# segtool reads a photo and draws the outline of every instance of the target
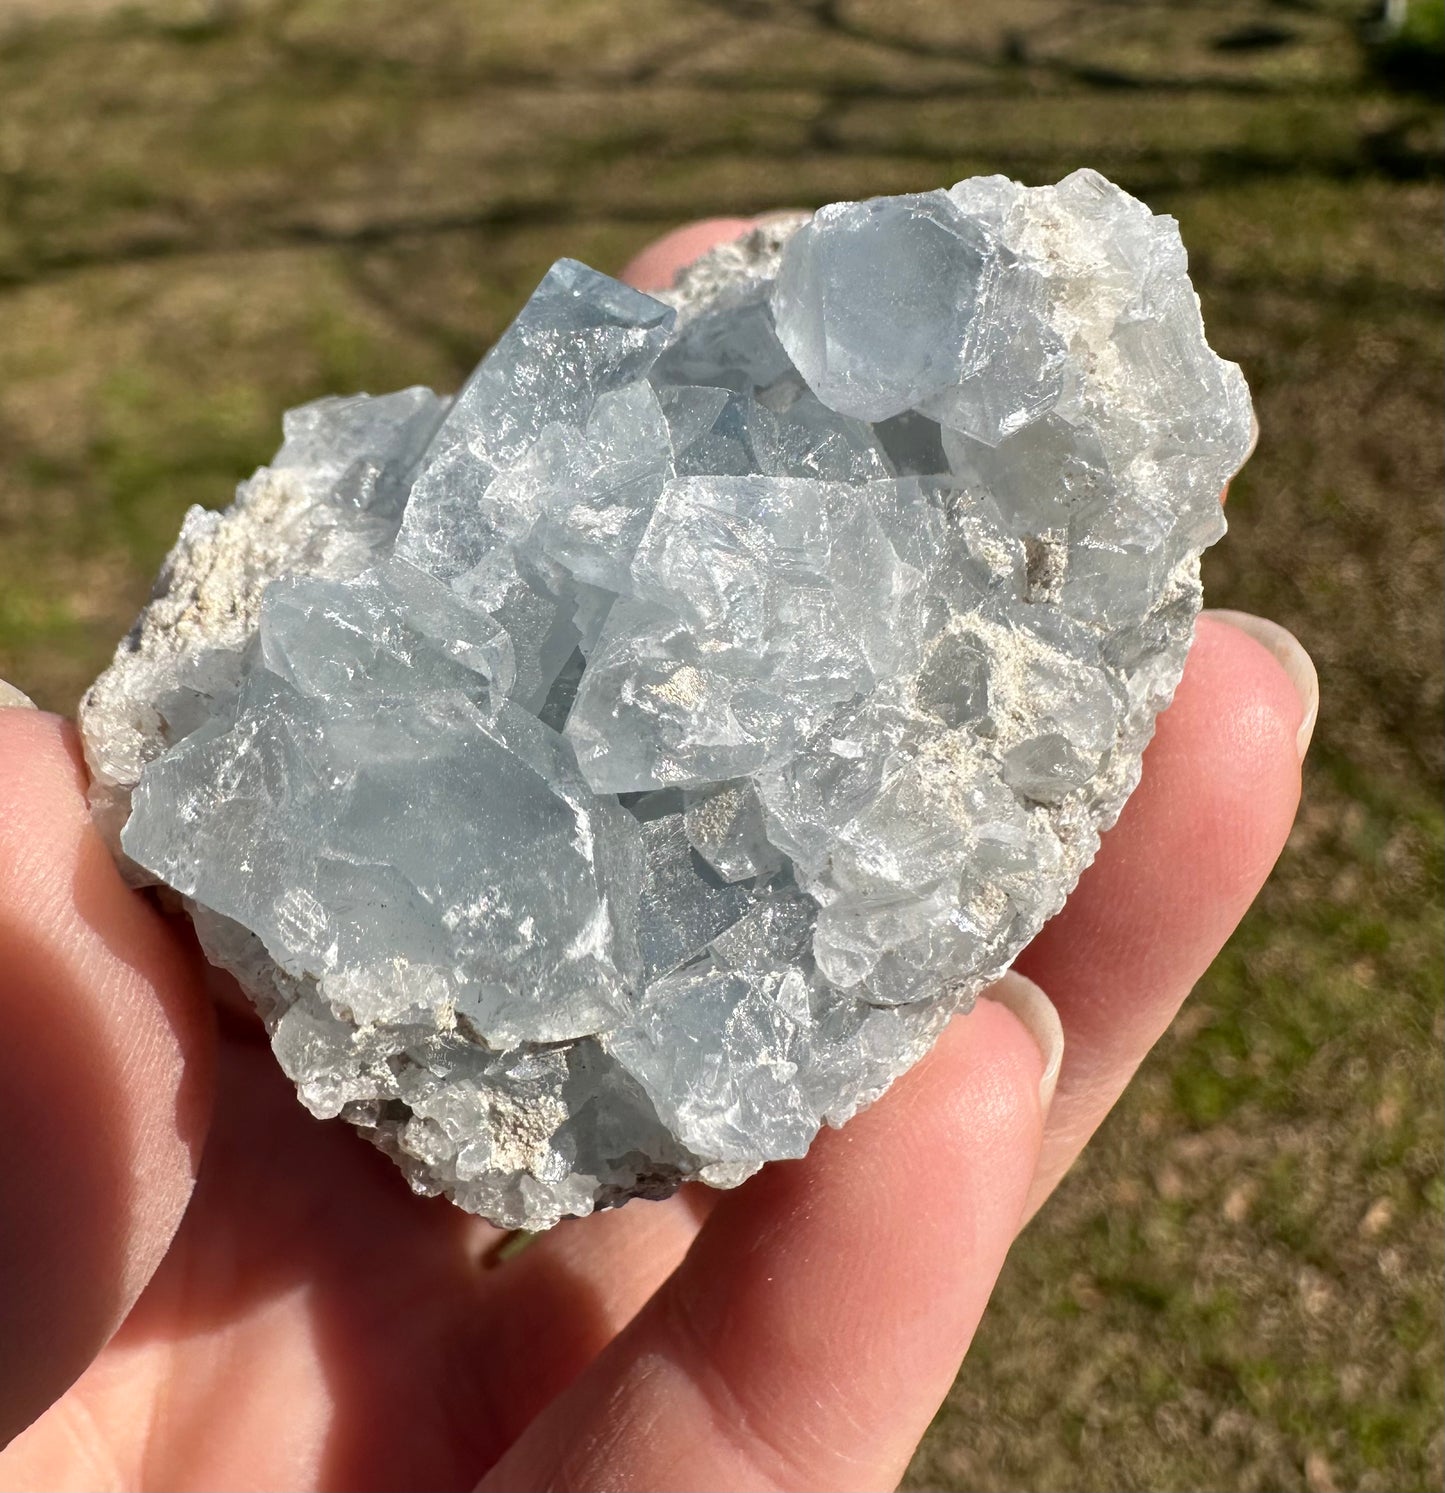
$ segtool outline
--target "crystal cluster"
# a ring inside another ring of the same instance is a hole
[[[1087,170],[1040,190],[990,176],[931,193],[836,205],[712,252],[658,299],[561,260],[454,399],[425,390],[324,400],[287,414],[284,445],[223,514],[192,509],[148,607],[81,709],[96,810],[131,878],[178,892],[211,959],[235,974],[266,1020],[279,1061],[313,1114],[345,1117],[396,1159],[412,1183],[508,1226],[538,1227],[696,1178],[731,1186],[772,1158],[794,1157],[885,1089],[1057,910],[1137,779],[1141,751],[1177,682],[1199,604],[1198,553],[1223,532],[1219,490],[1249,452],[1253,421],[1242,375],[1207,347],[1176,226]]]

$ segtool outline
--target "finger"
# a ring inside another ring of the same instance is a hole
[[[1071,1164],[1253,901],[1285,844],[1300,796],[1300,761],[1313,719],[1313,669],[1288,633],[1278,647],[1288,659],[1293,648],[1292,674],[1268,648],[1236,626],[1204,614],[1175,701],[1163,715],[1145,757],[1142,781],[1065,907],[1021,956],[1017,967],[1052,996],[1064,1024],[1066,1048],[1029,1210],[1039,1205]]]
[[[159,915],[125,885],[91,824],[74,732],[60,719],[31,710],[0,709],[0,1087],[7,1104],[0,1206],[0,1445],[14,1435],[66,1389],[110,1337],[159,1263],[189,1198],[209,1104],[211,1030],[208,1011],[196,995],[196,970]]]
[[[477,1391],[491,1409],[491,1427],[497,1446],[507,1447],[553,1398],[562,1392],[630,1321],[684,1257],[696,1234],[726,1194],[694,1184],[663,1203],[638,1202],[582,1220],[566,1222],[529,1243],[522,1254],[496,1262],[492,1291],[478,1322],[478,1338],[488,1345]],[[1045,1108],[1053,1092],[1063,1048],[1063,1034],[1055,1008],[1032,982],[1010,973],[984,995],[1005,1005],[1031,1032],[1045,1060],[1039,1088]],[[527,1374],[516,1374],[515,1364],[526,1361]]]
[[[823,1133],[805,1161],[775,1165],[718,1204],[681,1265],[628,1327],[570,1388],[539,1416],[485,1480],[483,1488],[858,1488],[893,1485],[951,1383],[1017,1227],[1041,1136],[1043,1055],[1021,1022],[1004,1006],[983,1001],[972,1015],[955,1021],[933,1052],[880,1101],[840,1131]]]
[[[620,279],[640,290],[652,292],[669,288],[678,272],[718,244],[735,240],[749,232],[759,221],[754,218],[714,218],[691,223],[674,230],[647,245],[632,258],[619,274]]]
[[[479,1315],[476,1336],[486,1347],[476,1366],[476,1395],[487,1407],[496,1454],[510,1445],[554,1398],[563,1392],[628,1324],[683,1259],[703,1222],[723,1194],[694,1183],[663,1202],[633,1200],[625,1207],[562,1223],[531,1241],[519,1255],[498,1261],[489,1273],[492,1288]],[[526,1363],[526,1374],[515,1371],[518,1363]]]

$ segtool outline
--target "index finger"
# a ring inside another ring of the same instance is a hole
[[[1305,653],[1286,632],[1270,623],[1277,652],[1240,629],[1206,613],[1201,618],[1182,681],[1145,755],[1141,782],[1064,908],[1021,955],[1017,968],[1045,989],[1058,1007],[1065,1032],[1065,1052],[1030,1204],[1030,1212],[1052,1191],[1242,918],[1284,847],[1299,800],[1303,718],[1309,714],[1313,672]],[[1303,697],[1278,656],[1292,645],[1298,656]]]

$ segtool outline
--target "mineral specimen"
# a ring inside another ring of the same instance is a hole
[[[561,260],[453,400],[423,390],[322,400],[287,415],[282,449],[222,513],[191,510],[152,600],[81,710],[97,814],[131,877],[179,892],[211,960],[234,973],[267,1022],[278,1059],[314,1115],[345,1117],[396,1159],[413,1185],[506,1225],[536,1227],[697,1178],[726,1187],[878,1096],[1058,909],[1138,778],[1141,752],[1179,677],[1199,602],[1198,553],[1223,532],[1219,490],[1248,454],[1253,419],[1242,375],[1207,348],[1177,229],[1092,171],[1041,189],[985,177],[932,193],[836,205],[714,251],[656,299]]]

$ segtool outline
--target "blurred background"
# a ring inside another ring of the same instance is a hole
[[[1209,602],[1266,613],[1294,629],[1319,662],[1323,698],[1298,829],[1267,891],[1087,1157],[1016,1249],[975,1349],[910,1472],[910,1486],[939,1489],[1418,1489],[1445,1480],[1442,1279],[1442,381],[1443,0],[1073,0],[0,0],[0,671],[48,707],[69,711],[139,607],[187,504],[216,505],[277,446],[282,409],[326,393],[457,384],[558,255],[615,270],[644,242],[681,221],[945,185],[971,173],[1004,172],[1034,185],[1091,164],[1181,222],[1212,341],[1252,382],[1263,438],[1230,496],[1231,535],[1205,562]]]

